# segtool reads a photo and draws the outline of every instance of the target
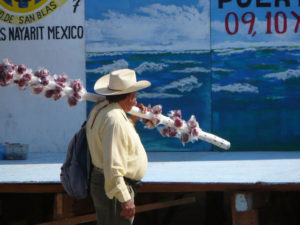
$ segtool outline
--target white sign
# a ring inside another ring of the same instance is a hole
[[[0,0],[0,60],[2,61],[6,58],[18,65],[23,64],[35,71],[41,68],[46,68],[50,71],[51,75],[64,73],[68,75],[69,79],[80,79],[85,86],[85,40],[84,17],[84,1],[74,0]],[[7,87],[0,87],[0,142],[29,144],[29,151],[34,152],[61,152],[66,151],[68,143],[71,137],[85,119],[86,115],[86,107],[85,102],[81,102],[75,107],[70,107],[67,103],[67,99],[61,99],[57,101],[40,96],[33,95],[29,90],[20,91],[16,85],[11,85]]]

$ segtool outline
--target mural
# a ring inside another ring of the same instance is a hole
[[[300,144],[299,138],[300,134],[299,118],[300,112],[300,69],[299,65],[300,45],[299,31],[300,19],[299,6],[296,1],[243,1],[212,1],[211,10],[211,20],[212,70],[212,97],[213,119],[213,131],[232,141],[232,150],[264,150],[268,151],[275,150],[299,150]]]
[[[203,130],[213,133],[230,141],[232,145],[231,151],[257,150],[300,150],[300,128],[299,124],[300,106],[299,29],[300,23],[299,2],[286,0],[282,1],[254,1],[222,0],[216,1],[194,0],[139,0],[127,0],[115,2],[106,0],[100,2],[92,0],[86,3],[86,53],[87,87],[92,92],[94,82],[98,77],[116,69],[128,67],[136,70],[139,79],[148,79],[154,85],[138,94],[141,103],[154,105],[162,103],[164,115],[171,109],[182,109],[186,120],[194,113]],[[144,129],[141,124],[137,128],[148,151],[195,151],[220,150],[202,141],[184,146],[176,139],[164,138],[157,132]]]
[[[196,117],[201,128],[207,132],[211,131],[210,63],[209,40],[209,2],[189,0],[165,1],[154,0],[150,1],[120,1],[116,4],[107,0],[100,3],[96,1],[86,1],[86,14],[87,36],[86,48],[87,88],[92,91],[94,82],[101,76],[113,70],[127,67],[135,70],[139,80],[144,79],[151,81],[152,86],[139,93],[138,98],[140,102],[151,105],[162,104],[165,116],[171,109],[182,109],[183,119],[188,120],[193,113]],[[178,151],[211,150],[211,145],[201,141],[193,144],[188,142],[184,147],[178,139],[164,138],[156,131],[144,129],[142,124],[138,124],[137,128],[145,147],[149,151]]]

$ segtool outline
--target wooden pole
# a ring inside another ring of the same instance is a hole
[[[196,198],[194,197],[188,197],[180,199],[169,201],[154,203],[147,204],[139,206],[136,206],[136,213],[138,213],[159,209],[174,206],[192,203],[196,202]],[[96,221],[97,217],[95,213],[91,214],[73,217],[69,218],[66,218],[54,221],[42,223],[37,225],[72,225],[89,222]]]

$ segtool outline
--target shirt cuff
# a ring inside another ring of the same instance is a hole
[[[126,185],[125,186],[125,187],[120,188],[120,191],[115,194],[115,196],[119,202],[123,203],[129,201],[127,200],[131,200],[132,198]]]
[[[106,191],[108,198],[113,199],[115,197],[118,201],[122,203],[132,199],[131,194],[130,194],[126,183],[125,182],[123,177],[119,177],[118,182],[118,183],[112,190]]]

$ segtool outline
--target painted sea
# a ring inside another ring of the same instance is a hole
[[[300,100],[300,68],[299,64],[300,48],[293,47],[261,48],[233,49],[207,51],[176,51],[172,52],[154,51],[106,52],[102,53],[94,52],[86,52],[87,90],[93,93],[93,84],[99,77],[116,69],[129,68],[136,70],[138,81],[143,79],[151,81],[151,87],[138,92],[138,102],[153,106],[159,104],[163,105],[163,114],[167,115],[170,110],[178,109],[182,111],[183,119],[188,120],[191,115],[195,115],[200,127],[205,131],[213,133],[231,142],[233,151],[254,150],[300,150],[300,130],[299,126]],[[200,140],[194,143],[182,144],[179,139],[162,137],[156,129],[152,130],[144,128],[142,124],[138,122],[137,129],[147,151],[199,151],[222,150],[218,148]],[[92,103],[88,103],[88,112],[92,106]]]
[[[266,151],[285,150],[300,150],[300,47],[277,47],[275,48],[254,48],[223,50],[215,51],[212,55],[212,89],[213,129],[216,133],[229,139],[233,145],[232,150],[262,150]]]

